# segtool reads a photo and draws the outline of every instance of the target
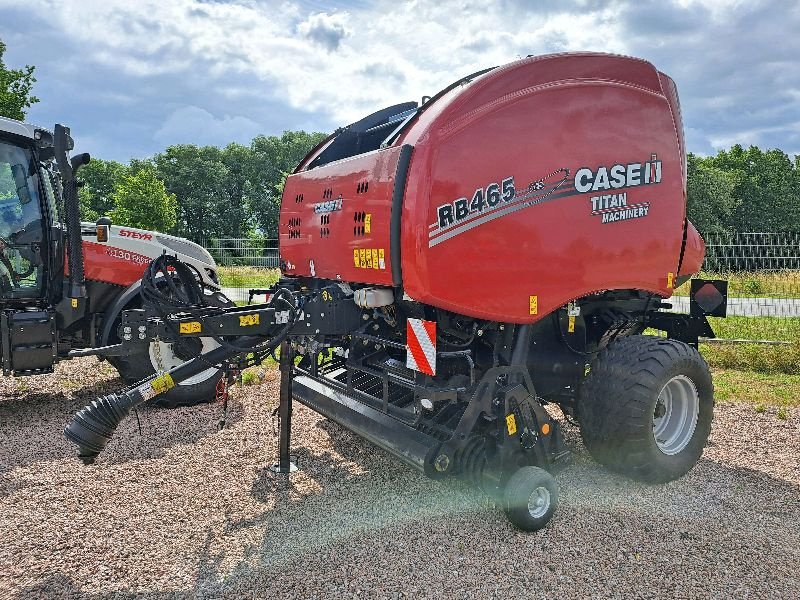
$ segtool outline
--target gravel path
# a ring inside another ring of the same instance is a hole
[[[784,422],[771,410],[759,415],[750,406],[719,405],[711,440],[701,462],[685,479],[662,486],[641,486],[607,472],[587,458],[576,429],[565,424],[567,440],[576,453],[576,463],[558,477],[563,494],[560,508],[549,528],[535,534],[521,534],[465,484],[430,482],[339,427],[299,406],[295,414],[294,451],[302,470],[288,482],[271,477],[263,467],[275,457],[276,438],[271,413],[277,401],[277,381],[235,390],[225,430],[218,431],[219,405],[169,411],[140,410],[142,437],[134,417],[126,421],[95,467],[81,466],[61,432],[71,415],[91,398],[120,384],[108,366],[86,359],[60,364],[55,375],[0,381],[0,597],[126,598],[131,597],[485,597],[489,596],[536,597],[800,597],[800,412],[795,408]]]

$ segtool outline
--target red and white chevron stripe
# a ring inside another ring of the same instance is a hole
[[[432,376],[436,373],[436,322],[409,318],[407,322],[407,340],[406,344],[407,352],[407,367]]]

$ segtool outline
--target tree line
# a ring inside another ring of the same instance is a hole
[[[702,157],[690,153],[687,158],[687,210],[689,218],[701,233],[732,232],[800,232],[800,155],[795,155],[793,159],[780,149],[763,150],[755,146],[745,148],[738,144],[727,150],[723,150],[712,156]]]
[[[132,159],[129,164],[95,159],[82,169],[80,176],[84,183],[80,190],[81,215],[84,220],[95,221],[99,216],[110,215],[114,223],[171,233],[197,241],[216,238],[276,237],[281,196],[285,178],[308,152],[324,138],[325,134],[300,131],[286,131],[280,136],[256,136],[248,146],[233,143],[223,148],[185,144],[172,146],[148,159]]]

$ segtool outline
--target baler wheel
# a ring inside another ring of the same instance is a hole
[[[557,508],[559,492],[558,486],[552,475],[543,469],[537,467],[529,466],[517,470],[511,477],[506,486],[504,494],[504,512],[513,525],[524,531],[536,531],[546,526]]]
[[[578,410],[582,438],[592,456],[610,469],[647,483],[662,483],[679,478],[691,469],[699,459],[709,435],[713,413],[713,387],[709,367],[697,350],[680,341],[650,336],[634,335],[615,341],[599,354],[583,384]]]

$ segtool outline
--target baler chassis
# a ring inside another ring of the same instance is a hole
[[[223,345],[195,359],[119,393],[101,398],[79,412],[64,433],[79,446],[81,459],[92,463],[113,435],[116,426],[135,406],[151,399],[211,365],[242,364],[242,355],[256,361],[280,348],[279,457],[272,470],[288,474],[294,469],[290,457],[292,403],[297,401],[364,437],[406,464],[434,479],[456,476],[469,480],[501,504],[518,527],[531,530],[544,526],[556,509],[557,487],[550,473],[570,462],[557,423],[542,406],[526,366],[531,326],[505,325],[503,339],[515,339],[514,346],[507,349],[512,362],[487,369],[478,377],[471,350],[438,352],[439,361],[455,361],[465,372],[450,386],[408,369],[384,353],[387,348],[397,353],[406,347],[402,341],[364,332],[363,312],[335,283],[316,290],[275,290],[269,304],[228,308],[199,306],[172,313],[153,306],[124,312],[120,328],[121,344],[103,349],[108,356],[125,355],[153,339],[176,343],[195,337],[214,335]],[[548,499],[537,516],[510,503],[506,493],[513,479],[515,489],[532,486]],[[342,353],[341,341],[347,340],[350,346]]]

